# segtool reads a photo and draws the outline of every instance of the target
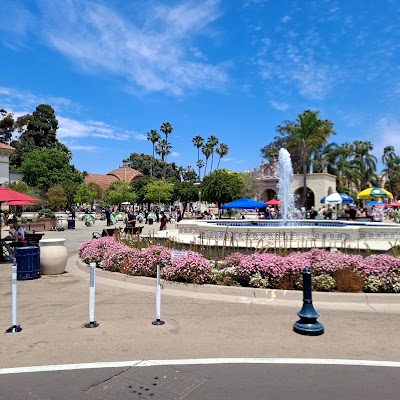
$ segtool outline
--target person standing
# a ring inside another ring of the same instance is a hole
[[[110,226],[111,224],[111,212],[109,207],[107,207],[105,211],[106,220],[107,222],[107,226]]]
[[[167,218],[165,214],[164,215],[164,211],[161,211],[159,215],[160,215],[160,231],[166,229],[167,222]]]

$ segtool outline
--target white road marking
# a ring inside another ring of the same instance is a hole
[[[0,369],[0,375],[39,372],[66,371],[73,370],[112,368],[144,367],[151,366],[165,366],[227,364],[285,364],[289,365],[293,364],[314,365],[334,365],[357,366],[383,367],[400,368],[400,362],[364,360],[334,359],[314,359],[292,358],[212,358],[210,359],[188,359],[166,360],[144,360],[113,362],[105,362],[73,364],[50,365],[26,367],[6,368]]]

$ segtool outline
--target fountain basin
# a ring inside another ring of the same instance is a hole
[[[400,240],[400,229],[398,224],[374,222],[331,221],[325,220],[302,220],[290,221],[284,226],[280,220],[259,220],[255,219],[242,221],[230,220],[219,220],[209,221],[199,220],[181,221],[178,225],[178,232],[174,231],[169,234],[169,239],[184,243],[204,241],[211,245],[220,245],[234,241],[235,246],[242,247],[258,247],[269,246],[294,248],[315,247],[339,247],[369,249],[377,251],[387,251],[397,244],[396,241]]]

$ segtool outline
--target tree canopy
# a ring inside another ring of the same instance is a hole
[[[216,170],[212,172],[203,179],[201,186],[201,198],[205,201],[216,203],[220,205],[237,199],[242,197],[243,193],[244,185],[243,179],[236,173],[229,172],[222,169],[220,170]]]

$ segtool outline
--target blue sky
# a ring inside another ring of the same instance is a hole
[[[0,107],[18,115],[32,112],[39,103],[51,104],[59,121],[58,139],[67,145],[73,154],[73,164],[79,169],[94,173],[105,173],[121,165],[121,160],[134,152],[152,154],[152,145],[146,139],[147,132],[167,121],[175,128],[169,138],[173,151],[167,158],[178,165],[195,167],[198,152],[191,142],[194,136],[216,136],[229,147],[229,153],[219,166],[235,171],[253,170],[261,161],[260,149],[274,139],[276,126],[287,120],[293,120],[306,109],[320,110],[320,117],[332,120],[337,133],[332,140],[339,144],[356,140],[370,140],[374,145],[374,153],[380,160],[384,146],[393,145],[400,154],[400,2],[396,0],[297,0],[204,0],[200,1],[148,0],[2,0],[0,12]]]

